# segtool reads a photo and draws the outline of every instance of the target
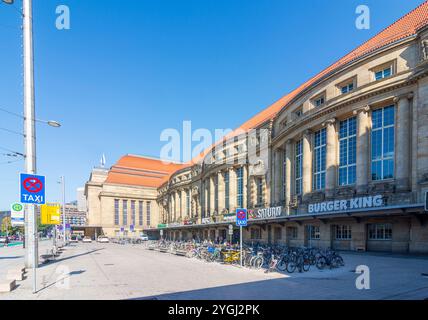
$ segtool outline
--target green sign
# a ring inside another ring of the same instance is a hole
[[[165,228],[168,226],[165,224],[158,224],[158,228],[160,229]]]

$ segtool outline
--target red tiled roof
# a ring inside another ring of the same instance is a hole
[[[256,128],[260,125],[274,118],[284,107],[305,90],[325,76],[337,70],[351,62],[368,54],[398,41],[414,35],[422,28],[428,24],[428,0],[407,14],[372,38],[337,61],[297,88],[254,116],[232,132],[224,137],[221,141],[217,142],[212,146],[206,150],[198,157],[192,159],[191,163],[196,163],[205,156],[219,143],[232,137]]]
[[[274,103],[244,123],[238,128],[226,136],[222,141],[243,132],[251,130],[272,119],[297,96],[324,77],[346,65],[364,56],[398,41],[414,35],[422,28],[428,24],[428,0],[363,44],[340,59],[297,88]],[[176,164],[166,165],[159,160],[148,159],[143,157],[137,157],[125,156],[113,167],[108,177],[107,182],[158,187],[165,183],[173,173],[179,170],[198,162],[211,151],[214,146],[222,142],[220,141],[203,151],[200,156],[193,159],[188,164]],[[136,169],[141,171],[134,175],[133,171],[126,172],[121,169],[122,166],[128,169]],[[155,175],[154,171],[163,171]],[[148,170],[153,172],[142,172]]]
[[[184,164],[170,163],[165,163],[160,160],[141,156],[127,155],[119,160],[109,171],[106,183],[143,186],[156,188],[160,186],[168,180],[171,174],[184,167]]]

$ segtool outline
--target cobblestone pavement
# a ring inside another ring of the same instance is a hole
[[[428,269],[428,257],[401,256],[385,254],[343,253],[346,266],[339,269],[320,271],[313,267],[308,273],[281,274],[277,272],[266,274],[262,271],[205,262],[148,250],[141,245],[93,244],[70,244],[56,262],[40,266],[38,270],[38,293],[33,295],[31,291],[31,271],[25,280],[18,283],[18,288],[9,294],[0,294],[0,299],[64,299],[68,300],[85,299],[215,299],[223,300],[239,299],[428,299],[428,293]],[[0,281],[9,268],[17,267],[23,265],[23,248],[0,248]],[[370,269],[370,290],[357,290],[355,283],[358,276],[354,271],[358,265],[367,265]],[[49,243],[43,242],[41,246],[41,253],[48,248]]]

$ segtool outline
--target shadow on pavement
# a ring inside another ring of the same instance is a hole
[[[39,268],[42,268],[56,263],[61,262],[83,256],[96,252],[104,250],[106,248],[101,248],[99,249],[94,249],[94,250],[79,254],[63,258],[58,258],[54,260],[51,260],[41,265]]]

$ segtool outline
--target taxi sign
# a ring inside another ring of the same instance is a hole
[[[45,204],[45,176],[26,174],[20,173],[20,195],[21,203],[28,204],[33,204],[40,205]]]
[[[236,212],[236,226],[240,226],[239,227],[243,226],[247,226],[247,221],[248,217],[247,213],[247,209],[237,209]]]

